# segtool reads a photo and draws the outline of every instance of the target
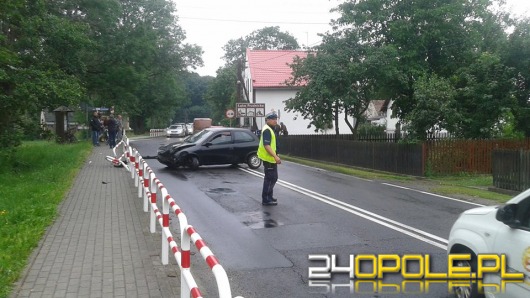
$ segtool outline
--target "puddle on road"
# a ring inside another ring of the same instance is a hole
[[[227,193],[234,193],[236,192],[232,189],[228,188],[213,188],[208,190],[207,191],[207,192],[220,194]]]
[[[277,227],[279,226],[278,222],[272,219],[267,219],[263,221],[265,229],[266,228],[272,228]]]
[[[274,219],[270,212],[255,211],[257,212],[249,212],[240,214],[243,220],[242,223],[253,229],[272,228],[284,225],[283,224]]]

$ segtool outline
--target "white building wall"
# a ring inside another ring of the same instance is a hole
[[[300,112],[289,112],[285,111],[285,102],[286,100],[295,96],[296,92],[295,90],[278,89],[255,89],[253,90],[256,94],[256,103],[264,103],[266,113],[270,112],[273,108],[279,115],[278,123],[283,122],[286,126],[289,134],[317,134],[314,126],[307,128],[310,122],[308,119],[304,119]],[[339,116],[339,130],[341,134],[349,134],[351,132],[344,120],[344,115],[342,112]],[[256,123],[258,128],[261,129],[265,123],[264,118],[256,118]],[[335,134],[335,129],[331,129],[324,132],[319,132],[319,134]],[[350,122],[353,126],[353,118],[350,118]]]
[[[394,132],[396,128],[396,124],[398,123],[399,119],[397,118],[392,118],[392,112],[393,114],[392,106],[394,102],[395,101],[390,101],[390,103],[388,105],[386,116],[386,132]]]

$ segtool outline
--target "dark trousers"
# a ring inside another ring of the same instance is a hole
[[[109,146],[111,149],[115,147],[116,145],[116,137],[117,131],[108,131],[108,135],[109,139],[108,140]]]
[[[277,164],[275,163],[271,163],[263,161],[264,171],[264,178],[262,194],[262,202],[265,203],[271,202],[273,198],[273,189],[278,179],[278,175]]]
[[[96,131],[92,130],[92,141],[94,146],[100,145],[99,144],[99,131]]]

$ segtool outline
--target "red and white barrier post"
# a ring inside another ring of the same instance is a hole
[[[138,187],[139,183],[139,168],[141,157],[140,153],[139,152],[135,150],[136,152],[135,156],[135,160],[134,169],[133,169],[135,173],[134,178],[135,187]]]
[[[152,182],[151,175],[155,176],[151,169],[147,166],[145,171],[144,172],[144,190],[145,194],[144,199],[144,212],[148,212],[149,210],[149,206],[151,198],[150,195]]]
[[[131,166],[131,179],[134,179],[135,173],[133,165],[135,164],[135,154],[132,149],[130,146],[128,151],[129,159]],[[134,151],[136,151],[135,149]]]
[[[218,297],[223,298],[232,298],[230,286],[228,278],[225,270],[219,263],[217,259],[210,249],[206,245],[206,244],[200,236],[194,229],[192,225],[188,225],[186,229],[187,236],[182,238],[183,244],[192,241],[201,254],[205,261],[212,271],[216,280],[218,288]]]
[[[144,178],[144,172],[145,166],[146,164],[144,159],[142,157],[141,159],[138,174],[138,179],[137,192],[138,198],[143,198]]]
[[[155,210],[157,209],[156,205],[157,201],[157,186],[155,182],[155,180],[157,180],[156,176],[151,171],[150,176],[150,201],[151,205],[150,220],[150,232],[155,234],[156,230],[156,217]]]

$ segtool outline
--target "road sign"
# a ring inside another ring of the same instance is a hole
[[[230,118],[234,118],[235,114],[235,111],[232,109],[227,109],[225,113],[226,117],[232,119]]]
[[[265,104],[263,103],[236,103],[236,117],[264,117],[265,115]]]

